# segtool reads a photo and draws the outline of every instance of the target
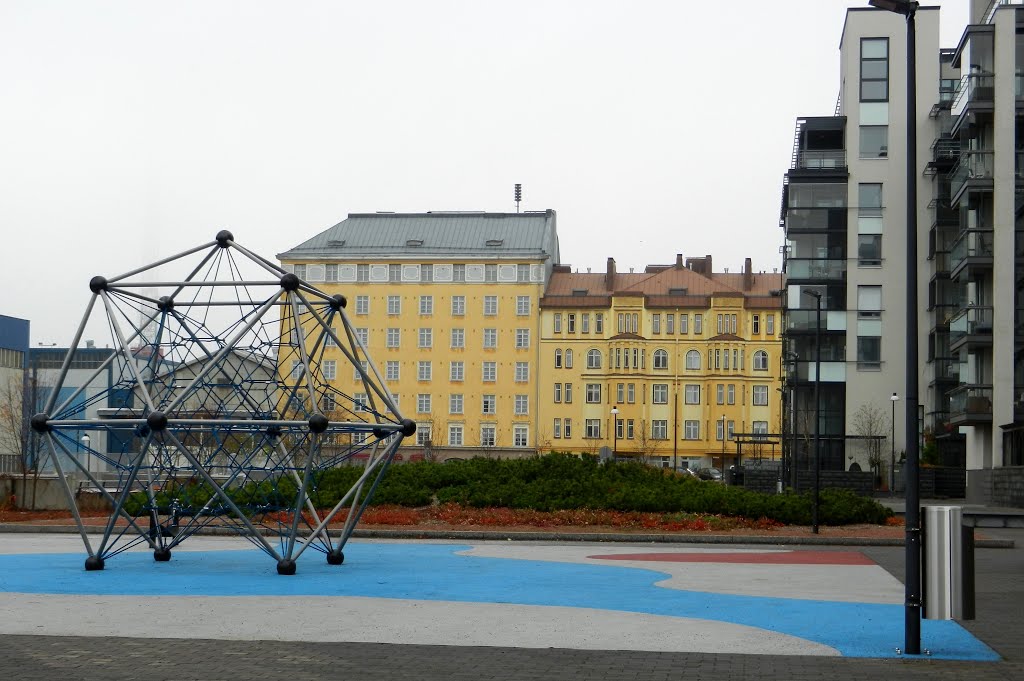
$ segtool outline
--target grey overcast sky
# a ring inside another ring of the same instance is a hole
[[[866,7],[866,0],[737,0],[717,2],[573,0],[344,2],[188,1],[171,3],[4,0],[0,4],[0,223],[4,256],[0,274],[0,313],[32,320],[32,343],[69,343],[89,297],[87,283],[94,274],[111,276],[203,242],[228,227],[242,244],[270,258],[356,212],[454,210],[514,211],[513,184],[523,183],[523,210],[557,209],[562,263],[600,270],[613,255],[621,271],[673,260],[674,254],[714,256],[716,270],[737,268],[750,256],[757,271],[779,267],[781,178],[788,166],[796,117],[832,114],[838,91],[838,46],[847,7]],[[942,5],[943,46],[954,46],[966,21],[968,0],[946,0]]]

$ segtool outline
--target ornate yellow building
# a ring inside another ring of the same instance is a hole
[[[733,463],[738,443],[743,443],[743,457],[778,458],[780,425],[781,274],[752,273],[749,258],[742,273],[712,273],[710,256],[685,260],[679,255],[674,265],[647,267],[643,273],[618,273],[611,257],[605,273],[572,273],[567,266],[556,266],[541,302],[540,381],[541,400],[539,439],[545,449],[639,457],[654,464],[697,467]]]

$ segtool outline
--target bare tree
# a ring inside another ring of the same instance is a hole
[[[41,443],[34,437],[28,425],[29,415],[25,403],[26,395],[23,381],[14,376],[9,376],[6,381],[0,382],[0,456],[14,462],[15,473],[20,474],[21,480],[20,492],[22,505],[27,508],[34,508],[37,484],[41,471]],[[32,479],[31,500],[28,499],[28,481],[30,475]],[[37,390],[42,386],[38,385],[33,387]]]
[[[659,442],[652,437],[649,424],[645,419],[641,419],[639,423],[639,431],[636,437],[636,449],[638,454],[638,458],[644,465],[649,465],[658,446]]]
[[[860,443],[867,455],[869,464],[872,472],[876,477],[880,475],[883,458],[883,445],[889,424],[888,414],[882,409],[871,403],[864,403],[853,415],[851,423],[853,432],[862,438]]]

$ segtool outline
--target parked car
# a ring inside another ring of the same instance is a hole
[[[710,467],[706,468],[702,468],[697,471],[697,477],[702,480],[722,482],[723,478],[723,473],[717,468]]]

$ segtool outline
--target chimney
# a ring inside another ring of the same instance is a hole
[[[682,254],[676,254],[675,269],[682,269],[684,265],[683,256]]]
[[[613,257],[607,257],[607,265],[605,282],[606,288],[610,291],[614,291],[615,278],[616,274],[616,265]]]
[[[749,257],[744,260],[743,283],[743,289],[746,291],[752,290],[753,286],[752,260]]]

